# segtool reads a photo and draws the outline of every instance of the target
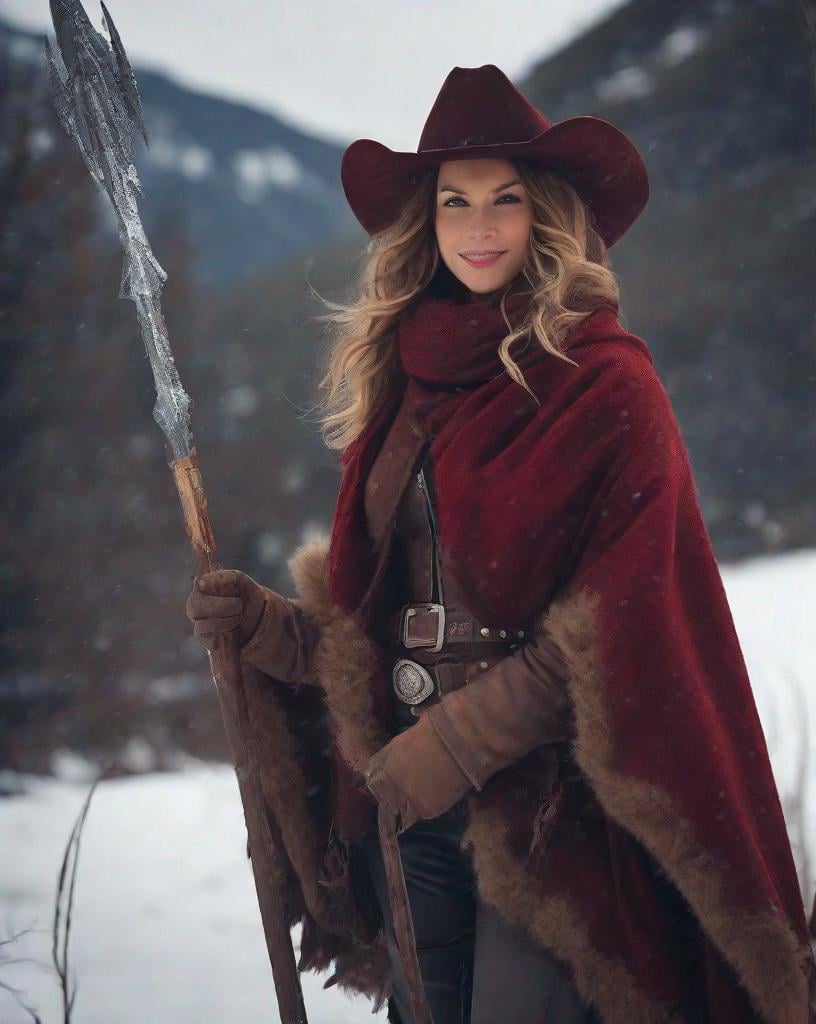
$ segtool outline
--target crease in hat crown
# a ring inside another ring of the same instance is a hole
[[[454,67],[446,78],[429,114],[418,145],[418,152],[432,152],[438,150],[488,144],[509,144],[531,141],[551,127],[553,123],[520,93],[505,74],[494,63],[475,68]],[[451,118],[464,117],[460,138],[454,140],[444,135]],[[504,117],[494,117],[488,126],[484,123],[484,109],[501,111]]]
[[[630,228],[650,198],[647,167],[633,142],[611,123],[590,115],[576,115],[555,123],[530,102],[495,63],[473,68],[455,67],[448,73],[425,121],[416,153],[395,151],[377,141],[365,138],[353,141],[342,154],[340,174],[343,189],[354,215],[370,236],[378,233],[394,223],[426,170],[449,160],[480,158],[523,158],[535,160],[567,180],[577,191],[593,215],[596,229],[608,248]]]

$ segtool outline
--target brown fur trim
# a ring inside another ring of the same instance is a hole
[[[287,702],[299,699],[273,685],[263,673],[246,663],[241,664],[252,734],[251,741],[258,760],[263,797],[270,814],[270,842],[286,851],[276,876],[267,880],[285,899],[290,925],[300,919],[303,929],[299,970],[324,971],[335,961],[336,972],[328,983],[375,1000],[375,1013],[390,994],[390,961],[382,929],[373,937],[358,928],[346,889],[317,884],[324,867],[327,839],[307,795],[314,780],[307,778],[308,762],[315,753],[303,747],[290,719]],[[365,759],[366,745],[379,746],[366,685],[375,666],[374,651],[358,626],[329,601],[326,572],[328,540],[303,544],[290,559],[289,567],[301,597],[296,600],[321,629],[315,663],[325,692],[321,697],[330,718],[341,724],[343,756]],[[343,730],[343,700],[348,701],[346,724]],[[354,714],[360,714],[360,723],[353,723]],[[353,728],[368,720],[369,727]]]
[[[393,992],[391,980],[391,962],[384,931],[381,930],[371,946],[355,950],[356,956],[353,963],[338,963],[338,975],[336,983],[339,990],[352,997],[362,994],[368,995],[374,1002],[370,1012],[376,1015]]]
[[[555,601],[544,618],[544,624],[565,655],[570,669],[569,687],[575,710],[576,737],[573,749],[577,763],[590,780],[605,811],[632,834],[652,853],[693,909],[702,927],[734,969],[757,1011],[771,1024],[800,1024],[808,1000],[806,972],[811,952],[801,946],[790,924],[773,911],[746,913],[725,905],[722,867],[700,842],[667,793],[656,785],[615,772],[608,716],[599,679],[597,636],[597,594],[581,592]]]
[[[324,889],[317,885],[317,869],[322,857],[322,850],[316,827],[308,808],[305,795],[307,784],[298,758],[295,739],[288,727],[280,696],[272,686],[262,684],[262,674],[245,664],[243,670],[250,720],[252,724],[264,796],[277,821],[289,860],[298,877],[306,906],[316,921],[326,920],[328,908]]]
[[[575,987],[585,1004],[595,1006],[605,1024],[682,1024],[682,1018],[668,1008],[649,999],[638,990],[635,980],[623,964],[606,957],[594,948],[573,906],[564,898],[547,896],[541,884],[512,854],[506,838],[506,826],[500,808],[481,806],[478,794],[469,799],[470,822],[462,838],[462,844],[471,848],[479,895],[511,922],[525,929],[532,938],[571,966]]]
[[[359,624],[330,600],[328,584],[328,537],[302,545],[289,561],[290,572],[302,596],[304,608],[313,615],[320,628],[320,638],[314,655],[316,671],[324,689],[326,704],[337,729],[337,745],[348,764],[362,775],[372,755],[388,741],[389,736],[374,715],[371,681],[378,668],[376,651]]]
[[[328,582],[328,559],[329,537],[324,536],[297,549],[288,562],[290,573],[300,596],[300,605],[319,627],[319,638],[314,654],[314,666],[322,688],[326,708],[337,730],[336,743],[345,760],[360,773],[365,771],[369,758],[390,738],[376,721],[373,711],[371,679],[377,668],[376,652],[359,625],[331,601]],[[377,1012],[391,993],[390,958],[382,929],[369,947],[355,941],[347,954],[337,959],[337,987],[349,994],[364,993],[374,1000],[373,1014]]]

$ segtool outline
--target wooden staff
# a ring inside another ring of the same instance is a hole
[[[93,28],[78,0],[49,0],[59,52],[55,54],[45,36],[45,48],[53,101],[64,130],[73,138],[97,187],[108,194],[116,213],[124,257],[120,297],[133,299],[158,395],[152,414],[167,439],[170,468],[180,497],[186,529],[194,552],[196,576],[217,569],[215,543],[195,447],[190,429],[190,401],[177,373],[161,309],[161,288],[168,277],[153,254],[143,228],[135,198],[142,190],[133,162],[132,134],[137,129],[149,145],[136,81],[119,36],[104,2],[102,6],[110,43]],[[248,847],[282,1024],[307,1024],[302,991],[287,921],[284,887],[288,859],[272,835],[261,785],[256,743],[248,711],[241,664],[234,633],[221,635],[209,658],[232,761],[236,771],[248,836]]]

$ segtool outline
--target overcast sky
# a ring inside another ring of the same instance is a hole
[[[275,114],[305,130],[344,145],[358,137],[374,138],[393,148],[415,151],[425,118],[448,72],[455,66],[472,67],[494,62],[516,83],[534,63],[622,4],[622,0],[321,0],[109,0],[105,0],[132,64],[162,71],[180,83],[208,93],[245,102]],[[53,33],[48,0],[0,0],[0,16],[22,27]],[[86,0],[84,7],[96,29],[102,31],[102,9],[97,0]]]

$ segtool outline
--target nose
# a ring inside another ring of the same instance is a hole
[[[468,244],[475,246],[484,242],[490,242],[496,238],[497,233],[493,223],[493,215],[491,210],[483,211],[475,208],[470,215],[465,239]]]

